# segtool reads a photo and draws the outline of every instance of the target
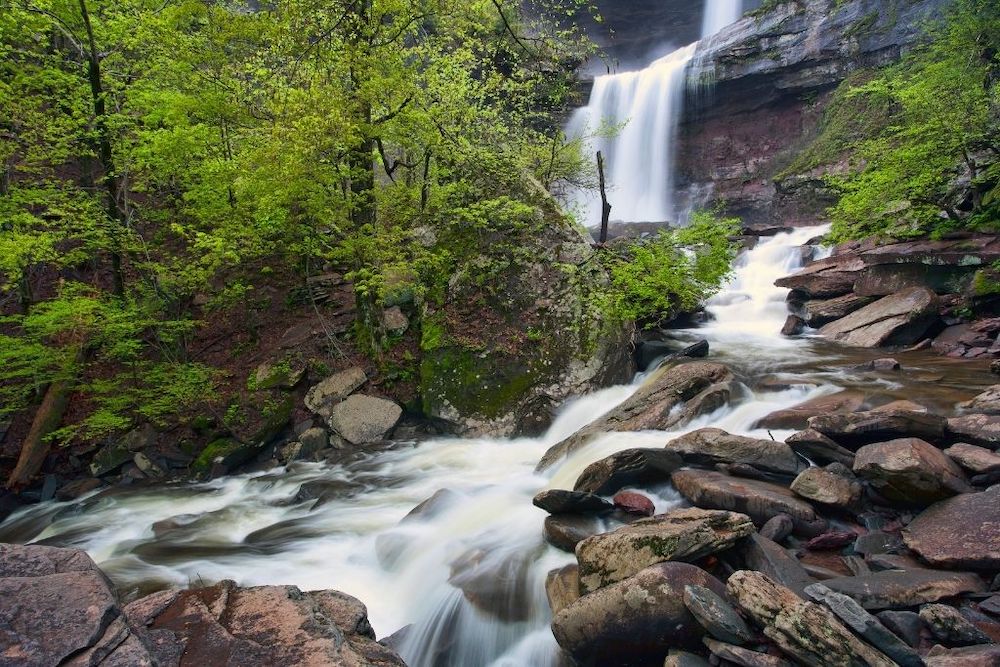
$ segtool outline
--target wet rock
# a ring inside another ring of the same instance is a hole
[[[613,503],[614,507],[629,514],[650,517],[655,513],[655,507],[652,501],[647,497],[639,493],[633,492],[623,491],[616,494],[613,498]]]
[[[152,460],[145,452],[137,452],[133,458],[133,462],[138,469],[146,476],[152,478],[161,478],[167,475],[165,467],[160,465]]]
[[[539,463],[537,470],[546,469],[567,455],[583,446],[599,433],[651,430],[663,430],[682,425],[693,418],[722,406],[728,400],[735,377],[724,365],[708,362],[691,362],[658,369],[631,397],[607,414],[549,449]]]
[[[890,358],[880,358],[869,362],[864,366],[868,370],[879,371],[883,372],[890,371],[897,371],[901,369],[901,364],[896,359]]]
[[[860,483],[824,469],[812,467],[800,473],[792,483],[790,487],[793,492],[802,497],[822,504],[847,509],[853,509],[859,506],[862,493],[862,487]]]
[[[797,498],[789,489],[776,484],[727,476],[719,473],[690,470],[680,470],[672,475],[673,484],[681,494],[694,505],[705,508],[735,511],[749,515],[754,522],[761,525],[774,516],[784,513],[792,518],[796,530],[805,534],[817,534],[827,525],[809,504]]]
[[[854,453],[842,447],[828,437],[813,429],[806,429],[788,437],[785,442],[799,455],[819,465],[823,465],[836,462],[853,468],[854,458]]]
[[[889,570],[858,577],[841,577],[824,581],[825,585],[835,591],[850,596],[868,610],[901,609],[971,592],[982,592],[985,588],[983,583],[974,573],[946,572],[934,570]]]
[[[959,404],[960,409],[973,413],[992,415],[1000,415],[1000,384],[991,386],[991,387],[970,400]]]
[[[816,536],[805,543],[804,547],[808,550],[813,551],[838,550],[854,543],[858,534],[848,531],[832,531]]]
[[[705,658],[693,653],[671,649],[663,663],[663,667],[710,667],[710,663]]]
[[[1000,415],[970,414],[951,418],[947,420],[947,432],[954,440],[961,441],[993,449],[1000,449]]]
[[[984,474],[990,473],[1000,470],[1000,456],[989,449],[963,443],[957,443],[944,451],[944,453],[966,470],[973,473]]]
[[[912,648],[919,648],[921,640],[921,631],[923,627],[923,622],[917,613],[908,611],[885,610],[875,614],[881,623],[895,635]]]
[[[663,661],[669,648],[696,648],[704,631],[683,603],[683,590],[686,585],[701,585],[722,596],[726,590],[719,581],[696,566],[683,563],[671,562],[653,565],[624,580],[610,585],[584,596],[557,614],[552,623],[552,631],[559,645],[581,665],[634,664]]]
[[[876,347],[892,345],[910,345],[919,341],[938,318],[939,299],[933,290],[923,287],[913,287],[883,298],[820,328],[821,335],[844,344],[859,347]]]
[[[857,391],[845,390],[833,394],[814,398],[789,408],[784,409],[773,412],[754,423],[753,428],[772,429],[780,430],[805,428],[810,417],[818,415],[855,412],[863,407],[865,400],[864,394]]]
[[[781,542],[793,532],[794,528],[794,523],[790,516],[783,514],[778,514],[764,523],[760,530],[760,535],[769,539],[775,542]]]
[[[859,296],[852,293],[831,299],[806,301],[802,306],[806,324],[813,328],[819,328],[826,324],[842,318],[874,301],[874,297],[866,296]]]
[[[884,498],[907,505],[925,506],[942,499],[970,490],[967,480],[956,464],[939,450],[920,438],[903,438],[864,446],[857,453],[853,471],[869,482]]]
[[[533,504],[551,514],[576,513],[590,513],[608,511],[615,507],[595,494],[577,491],[570,491],[553,489],[540,492],[533,499]]]
[[[311,411],[328,419],[334,406],[345,399],[366,382],[367,378],[365,371],[359,367],[353,367],[334,374],[311,388],[305,396],[305,405]]]
[[[649,565],[666,561],[693,561],[710,554],[730,548],[738,540],[754,532],[754,527],[747,516],[731,512],[710,511],[691,508],[671,512],[648,519],[644,519],[610,532],[587,538],[577,545],[576,554],[580,569],[581,591],[585,594],[631,576]]]
[[[933,647],[924,660],[927,667],[1000,667],[1000,645],[982,645],[980,646],[964,647],[949,650],[939,646]]]
[[[428,498],[416,505],[399,523],[415,521],[423,521],[434,518],[449,508],[456,505],[466,498],[464,495],[447,488],[442,488],[437,491]]]
[[[588,516],[566,515],[551,515],[545,518],[543,529],[543,537],[550,544],[564,551],[573,553],[578,543],[587,538],[602,532],[604,526],[598,519]]]
[[[845,414],[818,415],[809,419],[809,427],[827,436],[842,445],[852,447],[899,438],[914,437],[935,442],[943,439],[947,422],[942,417],[924,412],[910,410],[890,409],[883,408],[874,410]]]
[[[872,555],[896,553],[903,549],[903,542],[901,536],[895,533],[879,530],[875,530],[863,535],[858,536],[853,548],[856,552],[866,555]],[[880,568],[883,569],[894,569],[892,568]]]
[[[861,258],[835,256],[813,263],[793,275],[778,279],[774,285],[791,289],[811,299],[823,299],[842,296],[852,292],[857,275],[865,266]]]
[[[980,603],[979,608],[995,616],[1000,616],[1000,595],[994,595]]]
[[[964,617],[955,608],[941,604],[928,604],[921,607],[919,614],[920,617],[938,640],[950,646],[963,646],[992,643],[990,638]]]
[[[804,320],[797,315],[791,314],[787,318],[780,331],[781,335],[790,337],[799,335],[805,330],[806,324]]]
[[[330,428],[349,442],[356,445],[381,440],[395,426],[402,414],[402,409],[394,402],[366,395],[352,395],[332,408],[329,419]]]
[[[746,464],[761,470],[788,475],[794,474],[799,468],[799,460],[789,446],[783,443],[734,435],[717,428],[702,428],[673,439],[666,445],[666,449],[679,454],[685,463],[710,466],[721,463],[730,464]]]
[[[920,514],[904,529],[903,535],[907,546],[928,562],[937,567],[988,570],[1000,569],[1000,511],[1000,486],[995,486],[983,492],[962,495],[937,503]]]
[[[623,487],[651,483],[662,483],[668,481],[671,473],[681,467],[683,463],[679,455],[669,450],[636,448],[624,450],[588,465],[581,474],[574,485],[574,491],[605,495],[613,493]]]
[[[814,583],[814,579],[809,575],[799,561],[793,557],[779,545],[759,534],[752,535],[741,543],[738,548],[739,554],[748,568],[762,573],[803,597],[805,587]]]
[[[703,642],[715,659],[725,661],[725,664],[734,664],[743,667],[792,667],[792,663],[778,656],[762,653],[705,637]]]
[[[470,549],[450,564],[451,573],[447,582],[462,591],[464,597],[478,610],[483,613],[505,622],[519,622],[527,620],[533,612],[532,605],[535,594],[535,583],[530,571],[538,554],[532,551],[516,552],[501,548]]]
[[[814,584],[806,588],[806,593],[814,600],[823,604],[828,608],[849,628],[902,667],[922,667],[923,663],[919,654],[888,629],[874,616],[868,612],[850,597],[833,591],[822,584]]]
[[[548,572],[546,578],[545,587],[547,599],[553,616],[557,614],[581,597],[577,564],[571,564]]]
[[[56,491],[56,499],[63,501],[74,500],[101,487],[104,483],[96,478],[82,478],[68,482]]]
[[[820,605],[802,600],[792,591],[778,584],[759,572],[739,571],[732,575],[727,584],[727,591],[743,611],[764,628],[765,634],[776,642],[785,653],[808,665],[843,665],[866,664],[872,667],[891,667],[894,662],[877,650],[860,641],[844,627],[830,611]]]
[[[740,646],[751,642],[754,636],[750,629],[737,612],[726,600],[708,588],[693,585],[689,585],[684,588],[684,603],[691,613],[711,636],[723,642]]]

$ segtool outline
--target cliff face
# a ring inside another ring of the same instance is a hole
[[[826,165],[807,173],[776,178],[815,135],[832,90],[851,72],[892,63],[919,38],[922,24],[939,14],[949,0],[798,0],[778,3],[743,18],[700,46],[690,76],[704,84],[690,92],[678,147],[679,186],[694,203],[724,202],[728,211],[751,223],[778,221],[791,224],[811,224],[823,219],[823,211],[831,203],[819,180],[823,171],[838,168],[836,164]]]

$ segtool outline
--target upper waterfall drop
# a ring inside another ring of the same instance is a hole
[[[740,18],[743,8],[743,0],[706,0],[703,16],[701,38],[704,39],[717,33]]]

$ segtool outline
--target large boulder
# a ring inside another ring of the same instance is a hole
[[[731,512],[703,510],[692,508],[680,510],[638,521],[608,533],[599,534],[581,541],[576,547],[581,589],[584,594],[631,576],[647,566],[666,561],[695,561],[707,555],[730,548],[738,540],[756,531],[748,516]]]
[[[574,487],[574,491],[605,495],[613,493],[626,486],[644,483],[660,483],[669,481],[670,474],[682,466],[682,459],[674,452],[662,449],[635,448],[618,452],[587,466],[576,481]]]
[[[345,399],[366,382],[367,378],[365,371],[359,367],[353,367],[334,374],[315,385],[307,392],[304,401],[307,409],[328,419],[334,406]]]
[[[787,487],[767,482],[733,477],[716,472],[692,470],[681,470],[673,474],[672,481],[677,490],[691,503],[702,508],[726,510],[748,514],[758,526],[782,512],[791,517],[797,531],[806,534],[816,534],[822,531],[826,524],[810,504],[798,498]]]
[[[959,493],[970,490],[967,480],[959,467],[939,449],[918,438],[903,438],[886,442],[867,445],[858,451],[855,459],[854,472],[865,479],[884,497],[893,501],[909,505],[924,506]]]
[[[820,334],[833,340],[856,347],[877,347],[891,345],[909,345],[919,341],[938,318],[939,299],[933,290],[923,287],[915,287],[883,298],[821,328]]]
[[[809,428],[827,436],[841,445],[851,447],[905,437],[916,437],[933,442],[940,442],[944,437],[947,423],[944,418],[934,414],[920,411],[887,407],[868,411],[845,414],[828,414],[818,415],[809,419]]]
[[[853,452],[839,445],[827,436],[813,429],[805,429],[786,438],[785,442],[799,455],[819,465],[824,465],[832,463],[837,463],[853,468],[854,456]]]
[[[972,413],[976,413],[994,415],[1000,415],[1000,385],[994,385],[989,388],[968,401],[963,402],[959,406],[961,409]]]
[[[751,465],[761,470],[788,475],[794,475],[800,467],[799,459],[786,443],[734,435],[717,428],[703,428],[673,439],[665,445],[667,449],[680,455],[686,463],[711,466],[720,463],[735,463]]]
[[[329,423],[330,428],[349,442],[356,445],[379,441],[396,425],[402,414],[402,408],[394,402],[376,397],[363,395],[353,395],[333,407],[330,412]]]
[[[572,452],[584,446],[599,434],[610,432],[628,432],[648,430],[666,430],[683,424],[697,416],[719,408],[729,400],[735,379],[730,370],[721,364],[697,361],[674,366],[663,367],[650,376],[631,397],[607,414],[550,448],[539,462],[537,469],[544,470]]]
[[[947,432],[953,439],[993,449],[1000,449],[1000,415],[972,413],[947,419]]]
[[[859,273],[865,266],[861,259],[848,256],[832,256],[832,257],[814,262],[792,275],[778,279],[774,284],[779,287],[788,288],[810,299],[826,299],[846,295],[852,292]]]
[[[552,621],[552,631],[559,645],[570,654],[579,665],[590,666],[613,664],[642,664],[662,661],[671,647],[696,648],[705,632],[683,602],[684,590],[687,585],[702,586],[722,596],[726,590],[719,581],[696,566],[684,563],[670,562],[653,565],[624,580],[583,596],[558,613]]]
[[[807,325],[813,328],[818,328],[831,322],[842,318],[874,301],[874,297],[861,296],[851,293],[836,298],[821,300],[809,300],[802,305],[802,310],[804,314],[804,319]]]
[[[792,483],[790,489],[799,496],[822,504],[849,510],[858,508],[862,494],[862,486],[857,480],[822,468],[812,467],[800,473]]]
[[[829,666],[838,665],[880,667],[894,667],[896,663],[876,649],[864,643],[847,630],[829,610],[817,604],[803,600],[792,591],[778,584],[761,573],[743,570],[733,574],[727,584],[728,593],[753,620],[764,628],[764,633],[778,644],[783,651],[804,664]]]
[[[970,573],[941,571],[925,569],[889,570],[858,576],[847,576],[828,579],[822,583],[828,588],[851,597],[868,610],[901,609],[967,593],[983,592],[986,587],[977,575]]]
[[[903,536],[907,545],[924,559],[936,567],[988,570],[993,571],[1000,568],[1000,489],[999,485],[979,493],[961,495],[935,504],[916,517],[904,530]]]
[[[779,430],[805,428],[810,417],[819,415],[854,412],[860,410],[866,401],[863,392],[849,390],[845,390],[836,393],[811,399],[790,408],[781,409],[767,415],[756,422],[752,428],[772,429]]]

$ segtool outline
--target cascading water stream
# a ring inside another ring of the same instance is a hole
[[[714,35],[727,26],[735,22],[742,15],[742,0],[706,0],[703,16],[701,39]]]
[[[545,513],[531,505],[531,497],[544,488],[571,488],[577,476],[590,462],[627,447],[659,446],[675,435],[708,425],[753,436],[752,423],[770,412],[834,390],[830,384],[798,385],[783,391],[745,394],[741,401],[700,418],[673,433],[617,433],[598,438],[543,475],[533,469],[547,449],[633,394],[641,379],[634,385],[610,388],[579,399],[567,406],[544,436],[530,439],[440,439],[374,453],[340,464],[299,463],[269,472],[230,477],[202,484],[116,490],[70,503],[49,503],[24,509],[0,527],[0,541],[35,541],[86,549],[124,591],[232,578],[242,585],[294,584],[306,590],[332,588],[357,596],[367,604],[374,627],[385,635],[410,625],[397,647],[413,667],[557,665],[558,651],[548,627],[550,617],[544,591],[546,573],[573,560],[541,539]],[[799,245],[817,230],[804,230],[764,240],[745,256],[733,282],[710,307],[718,319],[709,327],[680,334],[710,338],[714,357],[726,358],[737,371],[753,350],[775,349],[783,316],[776,305],[785,292],[764,283],[776,272],[793,269],[800,256]],[[651,491],[658,512],[680,502],[675,490],[666,485]],[[414,507],[442,489],[448,489],[417,516],[403,520]],[[746,316],[761,322],[759,327],[734,335],[747,324]],[[782,354],[768,362],[778,368]]]

